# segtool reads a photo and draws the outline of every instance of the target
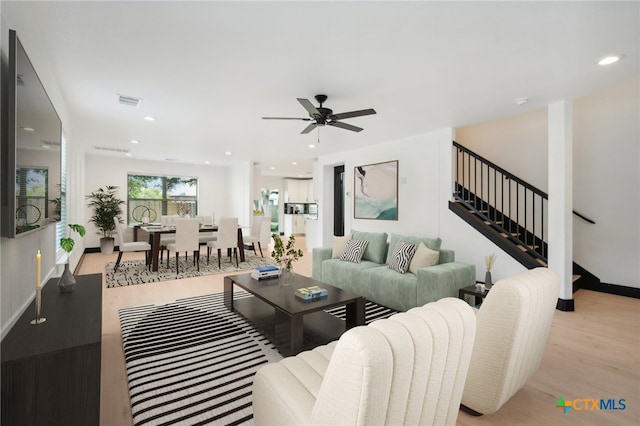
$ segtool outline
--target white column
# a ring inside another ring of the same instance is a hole
[[[573,258],[572,249],[573,235],[572,218],[572,181],[573,173],[572,150],[572,142],[573,106],[571,102],[563,101],[558,101],[548,105],[548,199],[548,267],[559,275],[561,284],[559,298],[569,301],[572,309],[573,292],[572,273],[572,262]]]

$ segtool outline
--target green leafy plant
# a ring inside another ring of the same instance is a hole
[[[108,238],[113,237],[116,230],[116,226],[114,222],[114,218],[118,218],[119,223],[124,223],[120,217],[122,213],[121,205],[126,202],[116,197],[117,186],[106,186],[106,189],[100,188],[96,191],[85,197],[90,200],[87,206],[93,209],[93,214],[89,220],[89,222],[94,224],[99,230],[98,234]]]
[[[295,236],[291,234],[285,247],[280,235],[273,233],[272,237],[274,241],[274,248],[271,254],[272,258],[279,263],[284,263],[286,269],[290,271],[292,269],[293,263],[303,256],[303,250],[294,248],[295,242]]]
[[[73,231],[77,233],[83,238],[85,234],[85,230],[84,226],[77,224],[69,224],[68,227],[70,228],[69,235],[65,238],[60,238],[60,247],[64,250],[69,254],[74,249],[75,242],[70,236],[71,232]]]

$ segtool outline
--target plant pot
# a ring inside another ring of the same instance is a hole
[[[69,263],[66,263],[63,273],[59,279],[58,284],[59,291],[62,293],[69,293],[73,291],[76,282],[75,278],[73,274],[69,268]]]
[[[287,269],[284,265],[281,269],[280,282],[282,286],[291,286],[294,280],[294,274],[292,269]]]
[[[100,239],[100,245],[101,253],[104,254],[108,255],[113,253],[114,249],[114,238],[110,237],[104,237]]]

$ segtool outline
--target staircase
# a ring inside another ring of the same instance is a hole
[[[449,208],[460,217],[528,269],[547,265],[548,247],[545,237],[547,233],[547,221],[548,197],[546,193],[454,141],[453,146],[455,162],[453,200],[449,204]],[[574,290],[580,286],[580,278],[599,285],[599,279],[574,263]],[[593,222],[574,212],[585,220]]]

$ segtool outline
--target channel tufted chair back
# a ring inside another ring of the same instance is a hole
[[[475,316],[472,309],[459,299],[446,298],[370,324],[349,330],[337,341],[266,366],[259,370],[254,379],[253,390],[254,421],[256,425],[314,424],[353,425],[455,425],[476,331]]]
[[[559,279],[554,272],[546,268],[537,268],[500,280],[492,286],[477,314],[478,327],[473,350],[473,361],[470,367],[462,400],[463,408],[472,410],[472,414],[493,414],[527,382],[540,366],[554,314],[559,294]]]

